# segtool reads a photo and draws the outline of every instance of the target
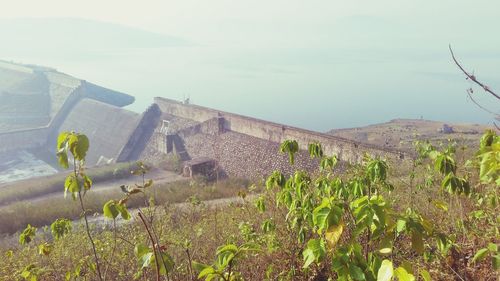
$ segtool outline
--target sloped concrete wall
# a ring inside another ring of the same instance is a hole
[[[142,114],[140,120],[134,130],[130,134],[127,139],[128,140],[119,153],[117,158],[117,162],[122,162],[138,160],[141,154],[146,147],[150,139],[153,134],[156,127],[160,120],[161,112],[156,104],[153,104]]]
[[[60,127],[57,131],[56,135],[64,131],[75,131],[87,135],[91,142],[89,151],[87,155],[87,164],[91,166],[96,164],[101,156],[116,161],[122,149],[127,143],[131,135],[138,126],[141,119],[139,114],[117,107],[99,102],[88,98],[83,98],[71,111]]]
[[[39,147],[45,145],[47,139],[49,134],[50,129],[46,126],[42,127],[33,129],[12,131],[0,133],[0,152],[15,150],[19,150],[28,149]]]
[[[0,133],[0,151],[18,150],[45,147],[54,147],[57,139],[57,133],[60,127],[69,113],[80,99],[83,93],[83,88],[78,87],[72,91],[52,120],[45,126],[37,128],[18,130]]]

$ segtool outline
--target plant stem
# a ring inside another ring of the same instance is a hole
[[[157,272],[157,276],[156,280],[159,281],[160,281],[160,266],[157,253],[155,240],[154,239],[147,225],[146,219],[145,218],[140,209],[138,215],[142,222],[149,236],[150,240],[152,244],[155,261]]]
[[[190,276],[190,280],[194,280],[192,264],[192,259],[190,253],[189,248],[185,248],[187,249],[185,250],[188,258],[188,268]]]
[[[369,247],[369,243],[371,239],[371,229],[369,225],[367,228],[366,246],[365,247],[365,257],[366,261],[368,261]],[[371,184],[368,184],[368,204],[370,204],[371,194]]]
[[[104,280],[106,280],[108,270],[114,257],[117,245],[117,234],[116,223],[116,219],[117,218],[113,219],[113,229],[114,243],[111,255],[106,266],[104,274]]]
[[[87,235],[91,243],[93,251],[96,264],[96,268],[98,273],[99,279],[99,280],[103,281],[103,278],[101,272],[95,244],[91,234],[90,231],[89,225],[86,212],[84,206],[81,194],[81,193],[79,190],[78,196],[83,213],[85,222]]]

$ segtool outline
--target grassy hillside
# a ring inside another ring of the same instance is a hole
[[[448,139],[453,139],[458,141],[462,144],[477,147],[477,140],[484,131],[488,129],[494,129],[490,126],[477,124],[454,124],[436,121],[417,119],[395,119],[386,123],[376,124],[363,127],[330,130],[328,134],[367,143],[375,144],[393,148],[411,150],[413,141],[417,139],[422,140],[430,140],[435,143],[442,142],[447,142]],[[446,123],[452,130],[448,132],[443,132]]]
[[[15,280],[281,280],[498,280],[500,264],[498,247],[500,234],[498,191],[500,184],[500,137],[491,131],[480,139],[476,156],[470,159],[457,157],[455,144],[434,147],[429,142],[419,142],[417,158],[388,163],[382,159],[367,157],[362,163],[354,164],[345,172],[337,172],[335,156],[324,155],[319,143],[308,146],[310,155],[321,159],[320,169],[312,175],[300,170],[288,178],[276,170],[265,182],[252,185],[229,181],[221,185],[175,184],[170,187],[151,185],[144,176],[147,169],[140,163],[134,173],[140,177],[119,193],[104,197],[96,190],[90,190],[85,197],[80,196],[83,186],[73,186],[70,173],[67,187],[77,199],[63,204],[54,202],[49,206],[31,206],[23,212],[15,210],[0,217],[30,216],[36,223],[58,214],[73,219],[78,213],[80,200],[84,220],[103,206],[104,224],[77,224],[61,221],[40,232],[29,225],[19,236],[20,245],[4,244],[4,262],[0,264],[0,279]],[[298,145],[290,140],[279,148],[285,153],[295,155]],[[85,171],[77,169],[73,174],[86,184]],[[234,197],[218,203],[204,200],[215,197]],[[169,203],[183,201],[189,203],[173,206]]]

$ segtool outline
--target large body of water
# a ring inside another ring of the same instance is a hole
[[[484,113],[467,99],[466,89],[473,85],[467,82],[451,60],[445,40],[412,47],[397,45],[393,47],[349,47],[348,43],[321,48],[313,47],[220,46],[196,42],[192,45],[145,47],[141,45],[122,47],[116,44],[100,46],[98,41],[88,42],[84,49],[71,45],[58,47],[57,43],[37,45],[32,42],[19,48],[15,46],[0,47],[0,58],[18,62],[44,65],[103,86],[135,96],[137,101],[128,108],[141,113],[158,96],[181,100],[189,96],[192,103],[300,127],[321,131],[337,128],[353,127],[388,121],[395,118],[420,118],[453,122],[486,123],[491,122],[491,115]],[[500,58],[497,54],[457,49],[465,65],[476,67],[478,75],[493,88],[500,89],[500,79],[497,75]],[[493,110],[498,110],[498,103],[476,88],[477,98]]]

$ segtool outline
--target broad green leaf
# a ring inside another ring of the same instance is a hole
[[[91,179],[91,178],[86,175],[83,175],[83,183],[85,190],[90,190],[90,187],[91,189],[93,183]]]
[[[342,209],[334,205],[331,205],[328,199],[325,198],[320,205],[313,210],[313,222],[316,227],[318,227],[319,233],[321,233],[328,228],[333,225],[338,225],[342,216]]]
[[[487,248],[483,248],[478,251],[473,258],[472,263],[479,262],[485,258],[488,254],[488,252],[489,252]]]
[[[368,178],[369,178],[371,182],[383,182],[386,180],[388,167],[385,161],[378,159],[374,159],[369,162],[368,163],[366,168],[367,170]]]
[[[229,252],[234,253],[238,252],[238,247],[236,245],[232,244],[228,244],[228,245],[223,246],[218,249],[216,253],[217,255],[221,254],[225,252]]]
[[[341,220],[338,225],[331,225],[325,232],[325,238],[330,249],[333,249],[339,241],[342,234],[343,233],[344,225],[343,221]]]
[[[57,147],[56,151],[61,151],[65,147],[67,140],[68,136],[72,133],[68,132],[61,132],[58,137],[57,142]]]
[[[147,246],[141,243],[138,243],[134,248],[134,252],[137,258],[139,258],[143,256],[145,254],[151,251],[151,249]]]
[[[65,195],[66,197],[66,193],[69,192],[73,195],[73,199],[76,199],[75,193],[76,194],[81,191],[81,188],[80,183],[73,173],[69,175],[67,176],[65,182]]]
[[[125,204],[119,203],[115,205],[117,209],[120,213],[121,217],[125,220],[129,220],[131,217],[131,216],[127,209]]]
[[[420,274],[423,280],[426,281],[432,281],[430,274],[427,270],[420,270]]]
[[[442,255],[446,255],[450,249],[452,245],[452,244],[448,237],[443,234],[438,234],[436,238],[437,246]]]
[[[69,166],[67,154],[65,151],[62,151],[57,153],[58,161],[59,165],[63,168],[65,169],[69,168]]]
[[[349,268],[349,274],[352,279],[360,281],[365,280],[365,275],[362,269],[359,267],[355,265],[350,265]]]
[[[415,281],[415,277],[412,274],[408,273],[406,269],[402,267],[398,267],[394,272],[394,276],[398,278],[399,281]]]
[[[491,243],[489,243],[487,248],[488,248],[489,251],[493,253],[494,253],[498,252],[498,248],[497,244]]]
[[[314,225],[318,227],[319,231],[328,227],[328,220],[327,220],[331,210],[330,208],[330,204],[328,200],[329,199],[324,199],[322,203],[317,207],[313,210],[313,221]]]
[[[318,262],[322,261],[326,254],[326,249],[325,242],[321,239],[312,239],[307,242],[307,247],[303,252],[304,263],[303,268],[307,268],[314,262]]]
[[[435,165],[435,169],[444,175],[447,175],[451,173],[455,173],[456,169],[456,165],[455,160],[451,157],[445,154],[441,154],[436,158]]]
[[[500,254],[495,254],[497,255],[492,256],[492,266],[494,270],[500,270]]]
[[[208,277],[213,274],[217,272],[216,271],[213,267],[209,266],[205,268],[199,273],[198,278],[200,279],[206,277]]]
[[[154,256],[153,252],[149,252],[141,256],[138,260],[139,264],[141,268],[141,269],[148,268],[150,265],[154,260]]]
[[[393,265],[391,261],[389,260],[383,260],[381,265],[378,271],[377,276],[377,281],[391,281],[393,276]]]
[[[193,269],[197,272],[199,273],[200,272],[206,269],[207,268],[212,267],[209,265],[205,264],[194,261],[193,260],[192,265]]]
[[[103,208],[103,213],[105,217],[113,219],[117,219],[116,218],[120,212],[119,213],[116,202],[113,200],[111,200],[106,203],[105,204]]]
[[[72,153],[76,160],[80,160],[80,161],[85,159],[87,152],[89,148],[89,140],[86,135],[80,134],[76,134],[76,143],[73,143],[73,147],[71,144],[72,138],[70,138],[70,146],[72,149]]]
[[[405,229],[406,231],[406,221],[404,220],[398,220],[397,223],[397,228],[396,228],[399,233],[404,231]]]
[[[413,275],[414,273],[413,267],[411,263],[408,261],[406,260],[401,263],[400,267],[404,268],[407,272]]]

